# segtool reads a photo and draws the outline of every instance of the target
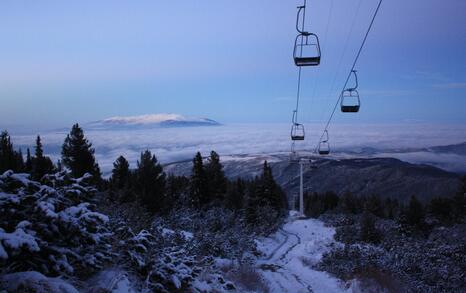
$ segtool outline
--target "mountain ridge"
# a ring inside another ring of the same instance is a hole
[[[148,129],[160,127],[184,127],[207,126],[218,126],[222,124],[212,119],[195,117],[184,116],[179,114],[167,113],[159,113],[157,114],[151,114],[135,116],[116,116],[91,122],[85,125],[86,128],[92,130],[120,130],[143,129]]]
[[[411,195],[415,195],[423,201],[427,201],[434,197],[449,197],[454,195],[459,187],[460,175],[456,173],[446,171],[430,165],[409,163],[395,158],[364,158],[336,159],[315,157],[315,168],[306,167],[303,174],[305,182],[304,191],[309,192],[323,192],[332,191],[340,195],[349,192],[358,195],[378,195],[384,198],[395,198],[403,202],[409,200]],[[260,173],[264,159],[269,161],[274,173],[274,177],[290,197],[299,193],[299,165],[290,163],[285,155],[259,155],[251,156],[247,159],[243,156],[236,158],[229,158],[223,161],[225,174],[231,178],[252,178]],[[189,176],[191,171],[191,162],[180,162],[166,167],[169,173]]]

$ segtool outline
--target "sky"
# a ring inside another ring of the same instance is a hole
[[[291,58],[295,32],[296,8],[302,1],[265,0],[195,1],[36,1],[0,1],[0,128],[21,127],[34,131],[38,129],[68,126],[75,122],[83,123],[113,116],[124,116],[157,113],[174,113],[212,118],[223,123],[281,123],[290,121],[295,102],[297,71]],[[335,124],[370,123],[398,123],[465,124],[466,114],[466,0],[385,0],[357,66],[361,98],[361,111],[356,115],[336,113]],[[303,69],[303,82],[299,121],[305,123],[323,123],[330,113],[377,4],[377,0],[308,0],[306,27],[320,37],[322,49],[322,62],[320,67]]]

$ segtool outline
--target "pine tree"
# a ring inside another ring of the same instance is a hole
[[[203,164],[203,160],[200,152],[197,152],[193,160],[193,164],[192,173],[190,180],[190,192],[191,200],[193,205],[198,207],[206,204],[210,201],[209,190],[205,169]]]
[[[448,198],[443,198],[437,197],[439,198],[432,198],[428,206],[429,213],[433,215],[442,221],[449,221],[455,212],[452,213],[453,209],[453,200],[452,200]]]
[[[376,227],[375,224],[376,220],[373,214],[367,211],[364,211],[360,222],[360,237],[362,241],[372,243],[378,243],[380,240],[380,233]]]
[[[143,203],[147,206],[150,211],[155,212],[160,211],[164,207],[166,184],[166,176],[161,165],[158,162],[155,156],[153,156],[149,150],[147,150],[141,154],[140,159],[137,163],[136,178],[136,188]]]
[[[461,182],[459,189],[455,196],[453,198],[453,203],[452,216],[456,221],[460,222],[465,219],[464,218],[466,215],[466,176],[463,176]]]
[[[415,196],[412,196],[409,203],[408,207],[406,211],[406,219],[409,225],[416,226],[420,228],[424,223],[425,213],[424,214],[424,209],[422,205],[417,199]]]
[[[18,163],[17,158],[18,160],[17,154],[14,150],[8,132],[6,130],[0,133],[0,174],[8,170],[12,170],[16,172],[20,171],[17,165]]]
[[[25,164],[21,148],[20,148],[18,152],[16,154],[16,167],[18,172],[23,172],[25,169]]]
[[[28,147],[27,149],[27,153],[25,165],[25,170],[27,173],[31,173],[32,171],[32,158],[30,153],[30,149]]]
[[[259,192],[263,195],[262,204],[269,205],[275,209],[280,210],[286,208],[287,204],[285,194],[275,181],[270,165],[265,160],[263,167],[263,171],[260,180],[259,188],[262,188],[262,191]]]
[[[36,139],[35,155],[36,159],[43,158],[43,147],[42,145],[40,136],[38,135]]]
[[[184,176],[177,176],[170,174],[167,179],[166,198],[166,202],[165,206],[167,210],[173,208],[177,204],[185,204],[185,201],[180,201],[185,197],[187,189],[189,190],[190,183],[188,178]]]
[[[258,210],[261,205],[263,199],[262,188],[259,182],[259,178],[256,177],[251,183],[247,191],[246,203],[245,214],[246,222],[249,224],[254,226],[259,225],[259,212]]]
[[[209,194],[212,199],[222,201],[224,200],[226,191],[227,180],[224,173],[222,163],[221,165],[219,155],[215,151],[211,151],[210,158],[209,156],[208,162],[205,167],[206,179],[207,177],[209,188]]]
[[[71,170],[72,175],[77,178],[82,176],[86,173],[93,175],[96,182],[100,182],[101,178],[100,170],[94,156],[95,150],[92,148],[92,144],[85,138],[83,130],[80,128],[78,124],[75,124],[66,138],[62,147],[62,163]]]
[[[384,210],[382,206],[382,203],[379,197],[375,195],[373,195],[365,199],[364,204],[364,210],[368,211],[369,212],[378,217],[383,217],[384,215]]]
[[[243,208],[244,203],[245,191],[245,184],[243,180],[239,178],[237,180],[228,184],[227,191],[225,197],[225,206],[230,209],[237,211]]]
[[[119,156],[115,162],[113,163],[113,167],[111,180],[112,182],[112,186],[117,189],[122,189],[128,186],[130,174],[129,165],[128,161],[122,156]]]
[[[62,170],[62,164],[60,159],[58,159],[57,162],[57,172],[61,172]]]
[[[276,220],[277,216],[283,215],[287,204],[285,194],[275,181],[273,177],[272,169],[265,160],[263,167],[263,171],[260,177],[256,177],[251,184],[248,190],[246,209],[246,219],[248,223],[257,226],[264,222]],[[264,214],[263,211],[265,211],[270,214]],[[275,219],[270,218],[275,216]]]
[[[38,135],[36,139],[35,153],[35,157],[32,160],[32,170],[31,174],[33,179],[38,180],[40,180],[45,174],[52,173],[54,168],[53,163],[49,157],[45,157],[43,154],[43,147],[42,145],[40,136]]]

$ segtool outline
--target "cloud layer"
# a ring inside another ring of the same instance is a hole
[[[129,161],[132,167],[135,167],[141,151],[148,149],[152,151],[162,163],[167,163],[192,158],[197,151],[207,155],[211,150],[216,150],[220,155],[243,154],[257,154],[286,152],[290,151],[289,124],[235,124],[214,127],[164,128],[120,131],[100,131],[92,130],[86,131],[86,135],[96,149],[96,155],[103,172],[107,173],[111,170],[113,161],[120,155],[124,155]],[[332,149],[338,152],[357,151],[362,148],[369,147],[380,149],[395,149],[419,148],[460,143],[466,141],[466,126],[460,125],[428,125],[424,124],[404,125],[369,125],[334,125],[329,131]],[[414,153],[410,154],[397,155],[391,152],[386,155],[414,162],[439,161],[454,162],[461,165],[461,159],[466,163],[466,158],[460,156],[456,157]],[[50,132],[41,134],[42,139],[46,153],[55,159],[59,158],[61,145],[66,135],[66,132]],[[297,150],[313,150],[318,141],[322,125],[306,125],[306,141],[297,145]],[[24,135],[16,136],[12,132],[12,138],[15,145],[24,148],[33,146],[35,135]]]

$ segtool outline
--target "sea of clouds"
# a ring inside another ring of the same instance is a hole
[[[193,157],[198,150],[205,155],[214,150],[222,155],[286,153],[290,151],[290,126],[286,124],[231,124],[218,126],[160,128],[133,130],[88,130],[84,127],[86,136],[92,143],[95,149],[97,158],[102,170],[106,175],[111,169],[113,163],[118,156],[123,155],[128,159],[132,167],[135,167],[141,151],[148,149],[163,163],[185,160]],[[452,171],[466,172],[466,156],[451,154],[437,154],[418,150],[433,146],[454,144],[466,142],[466,125],[390,124],[383,125],[379,124],[356,124],[354,125],[333,125],[329,130],[331,147],[335,154],[341,156],[369,156],[363,149],[368,147],[378,149],[372,156],[394,157],[413,163],[428,163]],[[50,156],[56,161],[60,156],[61,146],[67,133],[63,131],[49,131],[40,133],[44,145],[45,153]],[[319,124],[306,124],[306,140],[297,144],[297,150],[313,150],[318,142],[323,126]],[[21,147],[24,153],[27,147],[33,148],[36,134],[18,135],[11,132],[12,140],[16,147]]]

